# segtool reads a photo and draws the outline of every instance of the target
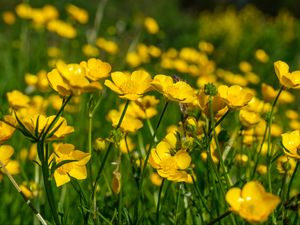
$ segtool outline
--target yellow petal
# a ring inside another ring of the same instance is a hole
[[[0,146],[0,161],[5,165],[7,164],[11,156],[13,155],[14,151],[13,147],[9,145],[4,145]]]
[[[274,64],[274,66],[275,72],[279,80],[281,81],[282,76],[285,74],[289,73],[289,68],[288,64],[287,64],[284,62],[279,60],[280,61],[276,61]]]
[[[56,169],[54,173],[54,177],[57,187],[58,187],[70,181],[70,179],[69,175],[65,174],[63,174],[59,173]]]
[[[226,194],[225,198],[227,202],[231,207],[232,210],[236,212],[238,212],[240,208],[241,204],[243,201],[243,199],[241,197],[241,189],[236,187],[229,189]]]
[[[123,94],[123,93],[118,86],[117,86],[112,82],[109,80],[105,80],[104,85],[111,89],[113,91],[119,94]]]
[[[111,73],[111,77],[113,82],[114,82],[117,87],[119,87],[130,79],[130,76],[128,74],[121,72],[118,71],[116,72]]]
[[[265,190],[264,188],[259,182],[255,181],[251,181],[247,183],[243,186],[243,188],[241,194],[242,198],[246,201],[257,200],[262,200],[265,194]]]
[[[70,170],[69,175],[79,180],[84,179],[86,179],[87,175],[87,171],[85,166],[72,166],[74,167]]]
[[[179,168],[180,169],[184,169],[188,168],[191,162],[191,157],[185,150],[181,150],[177,152],[175,156],[175,159]]]
[[[289,151],[292,152],[296,152],[298,147],[299,147],[300,143],[300,135],[299,130],[296,130],[296,131],[285,133],[281,135],[282,137],[282,143],[285,148]]]

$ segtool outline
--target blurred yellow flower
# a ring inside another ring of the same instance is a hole
[[[289,65],[284,62],[279,60],[279,61],[274,62],[274,66],[275,72],[279,80],[281,85],[287,88],[293,88],[297,89],[300,88],[300,70],[295,71],[290,73],[289,70]]]
[[[99,56],[100,52],[99,52],[98,48],[94,47],[94,46],[89,44],[85,44],[84,46],[83,44],[82,51],[85,56],[91,57],[95,57]]]
[[[255,58],[259,61],[263,63],[265,63],[269,61],[269,57],[266,52],[262,49],[257,49],[255,52]]]
[[[144,26],[149,34],[155,34],[159,32],[159,26],[155,19],[151,17],[146,17],[144,21]]]
[[[56,152],[52,154],[50,158],[54,159],[54,160],[57,166],[60,163],[64,163],[65,160],[65,164],[62,165],[55,169],[54,173],[54,177],[57,187],[58,187],[70,181],[70,176],[79,180],[86,179],[87,175],[86,165],[90,159],[90,154],[88,153],[83,152],[79,150],[75,150],[75,146],[71,144],[63,144],[61,143],[56,145],[54,151]]]
[[[119,48],[116,42],[110,40],[104,39],[106,38],[98,37],[96,41],[96,45],[101,49],[109,53],[110,54],[114,55],[115,54],[118,52]]]
[[[150,84],[152,80],[150,74],[143,70],[137,70],[139,71],[135,71],[131,74],[120,72],[114,72],[111,74],[112,82],[109,80],[105,80],[105,85],[113,91],[120,95],[118,97],[130,100],[136,100],[140,97],[145,93],[150,90],[151,86]]]
[[[287,156],[283,155],[284,156],[280,156],[277,160],[277,169],[280,174],[286,174],[290,176],[292,176],[293,173],[296,167],[297,162],[296,162],[294,158],[291,158]]]
[[[22,108],[28,107],[29,106],[30,98],[28,96],[17,90],[14,90],[10,92],[7,92],[7,98],[9,105],[11,108],[16,110]]]
[[[295,131],[285,133],[281,135],[282,139],[282,143],[284,147],[284,149],[283,149],[286,155],[288,155],[288,156],[299,160],[300,158],[300,134],[299,130],[295,130]]]
[[[295,110],[290,109],[286,109],[285,112],[285,114],[288,119],[295,120],[299,118],[299,115],[297,111]]]
[[[67,23],[58,19],[53,19],[55,20],[51,20],[47,25],[47,29],[51,32],[53,32],[57,34],[62,37],[66,38],[71,39],[75,37],[76,37],[77,33],[76,29],[70,24]]]
[[[75,20],[82,24],[86,24],[87,23],[89,18],[88,17],[88,13],[87,11],[72,4],[69,4],[66,6],[66,10],[69,15]]]
[[[229,204],[231,208],[230,209],[251,223],[257,223],[267,221],[268,217],[277,206],[280,202],[280,197],[276,196],[271,193],[267,193],[264,188],[259,182],[255,181],[250,181],[244,185],[242,189],[235,187],[230,189],[226,194],[226,200]]]
[[[2,14],[2,18],[5,23],[9,25],[13,25],[15,22],[16,18],[14,14],[12,13],[14,12],[8,11],[4,11]]]
[[[132,141],[132,139],[127,136],[126,139],[124,138],[120,140],[119,146],[120,150],[122,153],[127,154],[127,153],[132,151],[135,147],[135,145]]]
[[[127,114],[137,118],[144,119],[149,119],[156,115],[157,113],[157,111],[155,107],[159,102],[159,100],[154,97],[156,96],[145,96],[140,98],[139,98],[135,101],[131,101],[127,110]]]
[[[219,96],[223,99],[230,108],[240,108],[246,105],[250,102],[253,97],[253,95],[250,91],[246,90],[241,87],[237,85],[232,85],[234,86],[229,87],[225,85],[222,85],[218,87],[218,92]]]
[[[12,146],[8,145],[1,145],[0,148],[0,161],[5,165],[7,165],[10,159],[14,152],[14,150]]]
[[[1,129],[0,136],[0,143],[4,142],[10,139],[13,134],[14,134],[15,128],[2,121],[0,121],[0,131]]]
[[[250,63],[246,61],[243,61],[239,63],[239,67],[240,71],[245,72],[243,73],[247,73],[251,71],[252,71],[252,67]]]
[[[196,97],[195,90],[187,83],[183,81],[180,81],[174,82],[173,78],[169,76],[160,74],[156,75],[151,83],[154,89],[161,93],[167,98],[172,101],[174,101],[182,103],[192,103],[196,101]]]
[[[245,109],[241,109],[239,113],[239,118],[243,126],[248,127],[254,126],[255,125],[259,123],[260,121],[260,115],[258,113],[249,111]]]

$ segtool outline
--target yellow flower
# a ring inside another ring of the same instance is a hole
[[[288,119],[295,120],[299,118],[299,115],[297,111],[291,109],[287,109],[286,111],[285,109],[285,114]]]
[[[255,58],[259,61],[263,63],[265,63],[269,61],[269,57],[266,52],[262,49],[259,49],[255,51]]]
[[[102,76],[105,72],[101,71],[97,71],[100,62],[93,62],[88,65],[87,69],[79,64],[66,64],[60,61],[56,64],[56,68],[51,71],[47,74],[48,79],[51,87],[61,95],[63,96],[74,95],[79,95],[83,93],[103,89],[100,83],[96,81],[89,81],[88,77],[95,79],[95,76]],[[85,65],[85,63],[81,63]]]
[[[194,89],[187,83],[183,81],[174,82],[173,78],[169,76],[160,74],[161,75],[156,75],[151,83],[154,89],[155,89],[161,93],[170,100],[182,103],[193,103],[196,99],[196,97]]]
[[[153,96],[145,96],[141,98],[139,98],[135,101],[130,102],[129,106],[127,110],[127,114],[137,118],[144,119],[149,119],[156,115],[157,113],[157,111],[155,107],[158,103],[160,101]]]
[[[22,121],[26,128],[33,136],[37,138],[36,135],[36,130],[38,135],[38,136],[47,129],[53,120],[54,120],[55,116],[46,117],[43,115],[39,115],[35,114],[37,115],[31,116],[31,115],[23,119]],[[74,132],[74,128],[70,126],[68,126],[66,121],[64,118],[60,117],[56,122],[55,124],[49,132],[48,135],[51,134],[53,135],[47,137],[48,140],[58,139],[62,139],[63,138],[67,135],[73,132]],[[54,133],[52,132],[55,131]]]
[[[284,62],[279,60],[274,63],[274,66],[275,72],[280,82],[280,84],[287,88],[293,88],[297,89],[300,88],[300,70],[295,71],[290,73],[289,70],[289,65]]]
[[[97,57],[99,55],[99,51],[98,48],[94,47],[94,46],[89,44],[85,44],[82,48],[82,50],[83,54],[89,57]]]
[[[18,109],[28,107],[29,101],[30,103],[30,98],[28,96],[17,90],[13,90],[15,91],[8,92],[7,95],[7,99],[9,104],[12,109]]]
[[[76,37],[77,33],[76,29],[71,25],[63,21],[56,19],[52,20],[47,24],[47,29],[51,32],[53,32],[57,34],[62,37],[66,38],[71,39],[75,37]]]
[[[280,198],[270,193],[267,193],[264,188],[259,182],[255,181],[250,181],[244,185],[242,189],[235,187],[230,189],[226,194],[226,200],[229,204],[231,206],[231,210],[239,214],[242,218],[246,219],[249,223],[257,223],[267,221],[268,217],[277,206],[280,202]]]
[[[66,10],[71,17],[77,21],[82,24],[86,24],[88,21],[88,13],[87,11],[76,6],[72,4],[68,4],[66,8]]]
[[[191,158],[189,154],[186,150],[182,149],[177,150],[176,147],[177,140],[176,138],[176,134],[170,132],[163,141],[159,142],[156,148],[152,149],[150,154],[149,161],[150,165],[157,170],[157,173],[162,177],[167,179],[171,181],[180,182],[186,182],[191,183],[192,179],[191,175],[186,172],[186,169],[190,166]]]
[[[262,92],[264,99],[264,100],[269,101],[273,101],[275,98],[278,92],[273,89],[274,88],[264,83],[262,85]],[[290,92],[283,90],[281,93],[280,98],[279,96],[278,102],[284,104],[293,102],[295,98],[294,97]]]
[[[155,34],[159,32],[159,26],[154,18],[150,17],[146,17],[144,21],[144,25],[148,33],[153,34]]]
[[[239,68],[242,72],[247,73],[252,71],[252,67],[250,63],[246,61],[243,61],[239,63]]]
[[[15,130],[15,128],[11,126],[9,126],[9,125],[2,121],[0,121],[0,131],[1,129],[0,136],[0,143],[1,143],[10,139],[13,134]]]
[[[54,177],[57,187],[58,187],[70,181],[70,176],[79,180],[86,179],[87,175],[86,165],[90,159],[90,154],[88,153],[83,152],[79,150],[75,150],[75,146],[71,144],[58,144],[55,148],[55,153],[51,154],[57,166],[60,163],[66,162],[66,163],[58,167],[54,172]],[[69,162],[66,160],[72,160]]]
[[[260,121],[260,115],[258,113],[249,111],[244,109],[241,109],[239,113],[239,118],[243,126],[248,127],[253,126],[259,123]]]
[[[223,116],[228,110],[228,108],[226,104],[220,96],[213,96],[212,101],[212,107],[213,117],[215,117],[217,119]],[[209,96],[207,95],[205,95],[204,90],[200,90],[198,94],[198,103],[200,107],[201,110],[206,114],[209,119],[210,117],[210,113]]]
[[[150,90],[151,87],[150,84],[152,80],[151,76],[147,72],[142,70],[137,70],[139,71],[135,71],[131,74],[129,74],[121,72],[114,72],[111,74],[112,82],[109,80],[105,80],[104,84],[108,87],[113,91],[119,94],[119,97],[122,98],[130,100],[136,100],[140,97],[146,92]]]
[[[280,156],[277,160],[277,169],[279,173],[284,174],[286,173],[287,175],[291,176],[293,173],[296,167],[296,161],[294,159],[284,155],[282,156]]]
[[[250,91],[246,90],[241,87],[237,85],[232,85],[234,86],[229,87],[225,85],[222,85],[218,87],[218,91],[219,95],[226,103],[230,108],[240,108],[246,105],[250,102],[253,97],[253,95]]]
[[[119,145],[120,151],[125,154],[132,151],[133,150],[135,146],[131,139],[132,138],[127,137],[125,141],[125,138],[121,139]]]
[[[281,135],[282,139],[282,143],[284,147],[284,150],[285,154],[291,157],[296,159],[300,159],[300,135],[299,130],[295,130],[295,131],[285,133]]]
[[[1,145],[0,148],[0,161],[5,165],[7,165],[10,159],[14,152],[14,150],[12,146],[8,145]]]
[[[84,67],[86,71],[86,77],[91,80],[94,81],[108,77],[111,70],[111,66],[109,63],[101,61],[100,59],[92,58],[90,58],[87,62],[83,61],[80,64],[80,66]]]
[[[5,23],[9,25],[13,25],[15,22],[16,18],[14,14],[10,11],[4,11],[2,14],[2,18]]]
[[[124,117],[120,126],[121,130],[122,130],[127,133],[127,132],[131,132],[133,133],[137,131],[139,129],[143,127],[143,123],[138,119],[126,113]],[[124,105],[121,105],[120,107],[120,111],[114,110],[110,110],[107,116],[107,119],[112,122],[112,124],[115,128],[119,122],[121,115],[122,110],[123,112]]]
[[[109,40],[105,40],[107,39],[103,38],[99,37],[101,38],[97,38],[96,43],[97,46],[110,54],[114,55],[115,54],[118,52],[119,48],[116,42]]]

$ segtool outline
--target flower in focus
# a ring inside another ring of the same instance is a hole
[[[169,76],[159,74],[161,75],[156,75],[151,83],[154,89],[161,93],[167,98],[172,101],[174,101],[182,103],[193,103],[196,99],[196,95],[194,89],[187,83],[183,81],[180,81],[174,82],[173,78]]]
[[[108,80],[105,80],[105,85],[118,94],[120,98],[122,98],[130,100],[136,100],[144,94],[145,92],[149,91],[151,87],[150,84],[152,80],[151,76],[146,71],[142,70],[137,70],[139,71],[135,71],[131,74],[129,74],[121,72],[113,72],[111,75],[112,81]]]
[[[144,25],[148,33],[153,34],[155,34],[159,32],[159,26],[154,18],[150,17],[146,17],[148,18],[145,18],[144,23]]]
[[[282,139],[282,143],[284,147],[284,149],[283,149],[286,155],[288,155],[288,156],[296,159],[300,159],[300,134],[299,130],[295,130],[295,131],[285,133],[281,135]]]
[[[66,64],[60,61],[56,64],[56,68],[51,71],[47,74],[48,79],[51,87],[61,95],[63,96],[74,95],[79,95],[83,93],[102,89],[101,84],[97,80],[103,77],[108,76],[110,70],[110,66],[100,60],[95,59],[91,59],[87,62],[82,62],[79,64]]]
[[[297,89],[300,88],[300,70],[295,71],[290,73],[289,70],[289,65],[284,62],[279,60],[274,63],[274,66],[275,72],[280,82],[280,84],[287,88],[293,88]]]
[[[22,122],[27,130],[28,131],[36,138],[38,138],[42,132],[45,132],[53,120],[54,120],[55,116],[46,117],[43,115],[35,115],[33,116],[29,115],[29,116],[23,119]],[[68,126],[66,121],[64,118],[60,117],[56,122],[54,126],[50,129],[47,135],[47,139],[50,140],[57,139],[61,139],[65,137],[67,135],[73,132],[74,132],[74,128],[70,126]]]
[[[54,170],[54,177],[57,187],[58,187],[70,181],[70,176],[79,180],[86,179],[87,175],[87,172],[86,165],[90,159],[90,154],[88,153],[83,152],[79,150],[75,150],[75,146],[71,144],[63,144],[61,143],[56,145],[54,151],[56,152],[51,155],[50,159],[54,160],[56,166],[57,165],[64,162],[66,162]]]
[[[77,21],[82,24],[86,24],[88,21],[88,13],[87,11],[76,6],[72,4],[68,4],[66,8],[66,10],[71,17]]]
[[[242,189],[235,187],[230,189],[226,194],[226,200],[231,207],[230,209],[251,223],[257,223],[267,221],[268,217],[277,206],[280,201],[280,197],[276,196],[271,193],[267,193],[264,188],[259,182],[255,181],[250,181],[244,185]]]
[[[191,157],[187,151],[183,149],[176,149],[176,133],[169,133],[163,141],[159,142],[156,148],[152,149],[150,154],[149,161],[150,165],[157,170],[157,173],[162,177],[167,179],[171,181],[180,182],[185,182],[192,183],[192,178],[190,174],[185,171],[190,165],[191,161]]]
[[[237,85],[232,85],[234,86],[229,87],[225,85],[222,85],[218,87],[218,91],[219,95],[226,103],[230,108],[240,108],[246,105],[250,102],[253,97],[253,95],[250,91],[246,90],[241,87]]]

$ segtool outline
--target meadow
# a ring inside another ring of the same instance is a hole
[[[161,0],[158,5],[148,1],[89,0],[85,1],[3,1],[0,5],[0,69],[0,104],[0,224],[59,224],[165,224],[234,225],[259,224],[298,225],[300,220],[300,178],[299,174],[300,142],[299,90],[300,86],[300,21],[286,10],[282,10],[275,16],[267,16],[250,4],[238,10],[234,7],[217,8],[213,11],[203,11],[197,15],[181,9],[178,0]]]

